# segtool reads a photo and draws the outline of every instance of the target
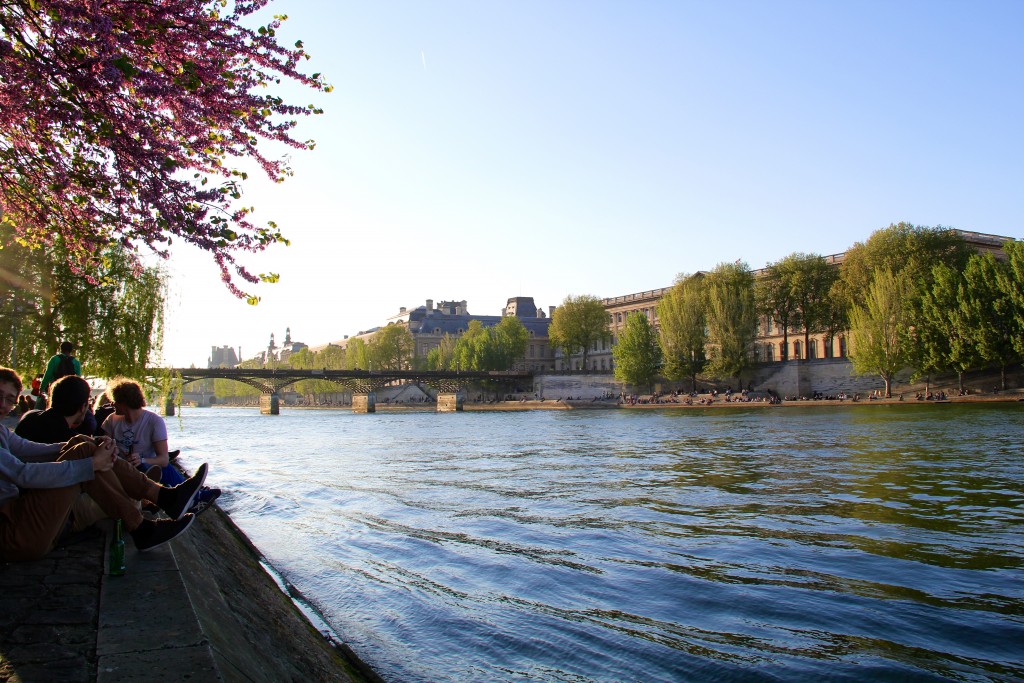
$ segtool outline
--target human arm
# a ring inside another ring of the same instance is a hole
[[[152,445],[154,452],[153,456],[141,459],[142,463],[146,465],[157,465],[161,467],[165,467],[169,464],[168,445],[168,441],[166,439],[159,441],[154,441]]]
[[[96,466],[93,459],[69,460],[58,462],[26,463],[0,447],[0,477],[9,481],[24,489],[48,489],[65,487],[93,479],[93,473]]]
[[[54,461],[63,443],[49,444],[43,444],[30,441],[21,437],[4,427],[0,427],[0,449],[5,449],[24,462],[50,462]]]

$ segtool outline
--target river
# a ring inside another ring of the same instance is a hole
[[[209,483],[226,491],[219,503],[285,577],[302,591],[343,639],[388,682],[543,681],[790,681],[1023,680],[1024,668],[1024,405],[865,405],[861,407],[429,413],[290,410],[264,417],[252,409],[186,408],[180,418],[167,418],[172,448],[182,447],[186,466],[210,462]]]

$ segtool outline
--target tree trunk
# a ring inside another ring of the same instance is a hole
[[[1001,390],[1005,391],[1007,389],[1006,376],[1006,366],[1004,363],[1001,367]]]
[[[964,393],[963,392],[963,371],[961,370],[962,371],[958,371],[958,389],[960,394]]]
[[[891,398],[891,376],[883,376],[885,387],[885,398]]]

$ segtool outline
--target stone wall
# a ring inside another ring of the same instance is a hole
[[[566,399],[570,397],[586,400],[608,396],[616,396],[623,390],[621,383],[617,382],[612,374],[578,374],[574,375],[539,375],[534,378],[534,392],[538,394],[538,398],[549,400]]]
[[[847,359],[820,359],[763,364],[743,377],[743,389],[749,386],[758,391],[771,390],[782,396],[811,396],[816,392],[826,395],[837,395],[842,392],[850,395],[857,393],[865,396],[876,390],[884,392],[884,383],[878,375],[859,376],[854,374],[852,363]],[[574,374],[570,375],[539,375],[535,377],[534,390],[542,398],[551,400],[569,397],[587,399],[615,396],[622,392],[631,393],[637,390],[616,381],[613,374]],[[965,373],[964,384],[974,393],[990,393],[1000,382],[998,369]],[[925,391],[926,383],[923,378],[913,383],[909,382],[912,372],[909,368],[897,373],[892,388],[893,396]],[[956,373],[940,373],[929,377],[930,387],[934,390],[941,388],[948,392],[957,390],[958,382]],[[735,379],[729,381],[698,381],[698,391],[736,389]],[[1007,383],[1010,390],[1024,386],[1024,368],[1017,366],[1008,371]],[[669,392],[677,388],[689,389],[689,381],[672,383],[662,381],[655,384],[655,391]]]

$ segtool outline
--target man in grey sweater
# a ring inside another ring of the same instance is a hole
[[[147,550],[170,540],[186,530],[194,519],[193,514],[186,514],[205,479],[207,465],[200,466],[193,477],[177,487],[169,488],[156,485],[128,463],[116,457],[114,441],[104,437],[96,439],[80,436],[65,443],[46,445],[25,440],[0,425],[0,562],[39,559],[51,550],[68,524],[69,513],[76,498],[83,492],[88,493],[105,513],[112,517],[121,518],[139,550]],[[20,377],[12,370],[0,367],[0,415],[6,415],[16,404],[22,385]],[[143,498],[155,502],[171,519],[143,520],[135,502]]]

